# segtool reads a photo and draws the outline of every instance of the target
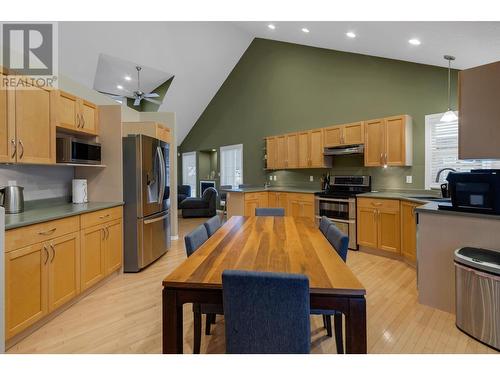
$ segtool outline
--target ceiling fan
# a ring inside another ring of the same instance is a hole
[[[140,85],[140,73],[143,67],[139,66],[136,66],[137,74],[137,79],[138,83],[137,90],[131,92],[127,90],[130,94],[130,95],[119,96],[113,95],[113,98],[122,98],[126,97],[134,100],[133,106],[140,106],[142,99],[147,101],[159,105],[163,104],[161,102],[151,98],[158,98],[160,94],[154,93],[145,93],[141,90]]]

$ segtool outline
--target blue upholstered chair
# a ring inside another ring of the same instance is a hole
[[[216,215],[205,222],[204,225],[206,229],[208,236],[209,237],[210,237],[221,227],[222,223],[220,217]]]
[[[256,208],[255,211],[255,216],[278,216],[280,217],[285,216],[285,212],[284,208]]]
[[[222,275],[223,293],[223,301],[225,321],[226,352],[230,354],[301,354],[310,352],[310,316],[309,282],[306,276],[294,274],[225,270]]]
[[[184,237],[187,256],[190,256],[209,238],[206,227],[204,225],[200,225],[191,232]]]
[[[206,314],[206,335],[210,335],[210,330],[211,324],[215,323],[216,314],[223,315],[223,310],[222,306],[213,304],[193,304],[194,337],[193,353],[200,354],[201,342],[201,326],[202,314]],[[185,236],[185,242],[187,257],[191,256],[209,237],[205,225],[200,225],[191,232]]]
[[[326,216],[322,216],[320,220],[319,228],[320,230],[323,234],[326,237],[328,229],[332,223],[331,222]]]
[[[343,320],[341,312],[334,310],[327,310],[313,309],[310,314],[317,315],[323,315],[323,322],[326,329],[328,336],[332,337],[332,329],[331,316],[334,315],[334,324],[336,345],[338,354],[342,354],[344,352],[343,345],[343,337],[342,326]],[[336,225],[330,222],[328,227],[326,233],[322,231],[333,248],[345,262],[347,257],[348,249],[349,237],[338,229]],[[320,223],[320,231],[321,229],[321,221]]]

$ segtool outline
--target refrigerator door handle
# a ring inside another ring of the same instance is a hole
[[[159,159],[160,173],[160,182],[158,198],[158,204],[162,204],[165,191],[165,170],[164,161],[162,153],[161,147],[157,146],[157,155]]]
[[[157,218],[144,220],[144,224],[149,224],[164,220],[168,217],[168,213],[166,214],[161,216]]]

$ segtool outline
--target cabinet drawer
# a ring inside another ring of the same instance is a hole
[[[6,236],[5,241],[6,252],[18,249],[30,245],[48,240],[70,233],[75,232],[79,230],[79,216],[64,218],[65,219],[54,220],[19,228],[8,230],[5,235]]]
[[[312,203],[314,203],[314,194],[302,193],[287,193],[287,198],[290,200],[295,200],[303,202]]]
[[[81,228],[87,228],[107,222],[118,219],[122,217],[122,207],[120,206],[93,212],[81,215]]]
[[[258,200],[267,199],[268,193],[269,192],[256,192],[254,193],[245,193],[245,200],[253,200],[257,199]]]
[[[399,200],[395,199],[390,199],[368,198],[358,198],[357,203],[358,207],[373,208],[381,208],[399,211]]]

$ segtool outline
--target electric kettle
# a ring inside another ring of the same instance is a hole
[[[19,213],[24,211],[24,198],[23,193],[24,187],[12,185],[0,187],[0,205],[4,207],[6,214],[12,214]]]

